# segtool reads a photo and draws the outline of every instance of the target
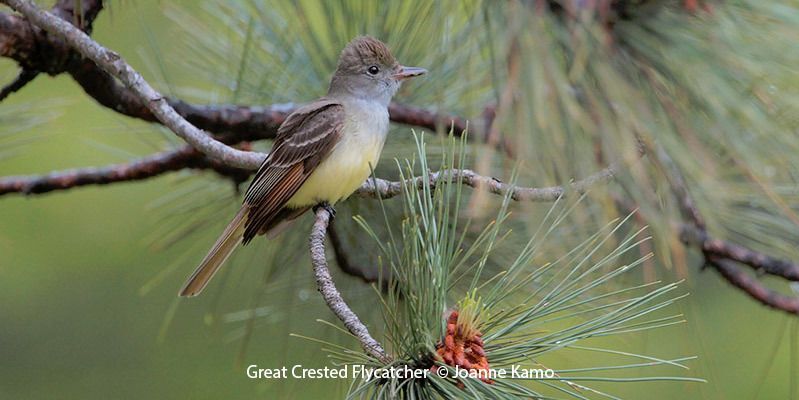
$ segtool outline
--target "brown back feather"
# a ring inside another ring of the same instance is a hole
[[[329,99],[323,98],[299,109],[289,116],[280,128],[272,151],[260,168],[245,195],[244,206],[249,208],[249,216],[245,228],[243,243],[247,243],[266,227],[273,225],[288,200],[292,197],[338,141],[344,122],[344,113],[342,104]]]

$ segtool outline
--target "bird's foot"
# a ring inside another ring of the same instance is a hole
[[[334,218],[335,220],[336,212],[336,211],[333,206],[332,206],[327,202],[323,202],[313,207],[314,214],[320,208],[322,208],[329,213],[331,222]]]

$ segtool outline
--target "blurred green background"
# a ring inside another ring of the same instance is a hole
[[[243,368],[252,363],[267,368],[298,364],[319,368],[327,364],[321,345],[288,335],[292,333],[323,338],[355,348],[352,341],[315,319],[334,320],[318,298],[305,251],[285,256],[271,250],[285,246],[303,250],[307,245],[303,233],[274,242],[261,241],[237,254],[224,281],[199,298],[177,300],[176,292],[239,203],[232,185],[209,172],[182,172],[140,182],[77,189],[34,196],[6,195],[0,200],[0,398],[48,399],[127,398],[337,398],[346,393],[348,381],[288,379],[268,382],[248,379]],[[623,398],[670,399],[786,399],[796,381],[796,356],[789,351],[797,348],[797,321],[781,313],[771,312],[721,281],[715,273],[691,268],[683,290],[692,294],[678,305],[688,323],[627,337],[614,343],[619,350],[669,357],[698,355],[687,375],[708,379],[707,384],[667,382],[606,384],[598,385]],[[153,153],[176,140],[159,128],[115,114],[93,102],[67,75],[42,77],[0,104],[0,129],[5,129],[8,151],[0,155],[0,176],[44,173],[68,168],[116,163]],[[117,1],[96,20],[93,38],[120,53],[162,91],[186,96],[199,103],[215,103],[216,84],[185,70],[178,57],[195,43],[191,33],[174,27],[175,14],[187,19],[200,10],[195,1]],[[354,309],[379,329],[380,318],[372,288],[334,271]],[[193,232],[166,247],[163,242],[176,218],[188,226],[200,220],[196,215],[218,215],[208,223],[186,228]],[[272,95],[275,101],[308,100],[325,92],[323,86],[300,90],[288,83],[286,91]],[[381,169],[391,170],[390,157],[401,156],[407,147],[389,142]],[[171,217],[172,205],[188,198],[198,208]],[[12,80],[17,66],[4,59],[0,61],[2,83]],[[213,27],[222,49],[228,32],[223,25]],[[27,127],[11,118],[41,119]],[[236,66],[241,48],[231,48],[231,61]],[[409,135],[410,127],[395,127],[395,135]],[[250,65],[251,69],[270,71],[270,65]],[[437,65],[425,65],[434,77]],[[643,277],[634,275],[629,282],[640,282]],[[264,282],[254,291],[252,282]],[[355,224],[342,218],[338,224]],[[673,274],[662,279],[677,280]]]

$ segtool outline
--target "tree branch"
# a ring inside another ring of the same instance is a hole
[[[154,89],[116,53],[101,46],[79,30],[53,15],[39,9],[28,0],[2,0],[38,26],[61,38],[74,49],[88,59],[71,68],[70,73],[86,92],[102,104],[129,116],[151,121],[157,120],[200,151],[231,166],[245,168],[256,168],[263,159],[263,155],[235,150],[213,139],[186,120],[188,118],[207,128],[218,132],[238,134],[237,140],[274,137],[277,128],[294,108],[290,105],[277,105],[269,107],[231,106],[196,106],[177,100],[168,100]],[[406,123],[430,129],[451,124],[459,135],[466,128],[466,122],[457,116],[442,115],[415,107],[391,104],[390,115],[395,122]],[[112,76],[122,82],[124,86],[113,80]]]
[[[176,99],[167,98],[167,102],[184,118],[199,128],[224,136],[219,139],[224,142],[251,141],[274,138],[280,125],[297,107],[295,103],[276,104],[265,106],[227,105],[195,105]],[[152,122],[158,122],[155,116],[133,93],[91,62],[87,61],[70,69],[69,73],[85,92],[103,106],[130,117]],[[419,107],[392,103],[389,107],[390,120],[394,122],[434,130],[440,127],[448,128],[452,126],[455,134],[459,136],[466,130],[467,122],[458,116],[433,112]]]
[[[263,154],[238,150],[219,142],[195,127],[178,114],[167,102],[164,97],[149,85],[140,74],[127,64],[120,55],[103,47],[92,40],[88,35],[56,16],[40,9],[28,0],[1,0],[22,14],[31,22],[49,32],[62,38],[72,47],[85,57],[95,62],[99,67],[119,80],[137,96],[161,123],[202,153],[233,167],[255,169],[263,160]]]
[[[104,185],[119,182],[142,180],[171,171],[176,171],[184,169],[210,169],[239,183],[249,178],[250,171],[231,167],[208,159],[188,145],[181,148],[160,153],[128,163],[116,164],[98,168],[82,168],[55,172],[39,176],[12,176],[0,178],[0,195],[12,193],[37,194],[89,185]]]
[[[0,103],[7,97],[11,94],[16,92],[32,81],[38,75],[38,71],[26,69],[22,69],[16,78],[11,82],[5,86],[0,90]]]
[[[129,163],[112,165],[100,168],[87,168],[62,171],[40,176],[21,176],[0,178],[0,195],[11,193],[36,194],[88,185],[98,185],[145,179],[169,172],[187,168],[198,169],[212,169],[221,175],[233,178],[237,182],[244,182],[250,175],[250,170],[233,168],[210,160],[188,147],[161,153]],[[724,258],[747,265],[758,271],[777,276],[793,281],[799,281],[799,265],[758,252],[711,236],[703,229],[698,229],[692,224],[685,224],[680,228],[682,242],[696,246],[707,255]],[[470,170],[447,170],[428,173],[428,178],[434,184],[454,179],[461,184],[501,195],[513,190],[512,199],[519,201],[554,201],[566,194],[568,190],[562,186],[540,188],[511,186],[493,178],[481,176]],[[358,196],[368,198],[391,198],[400,194],[404,185],[420,188],[424,182],[421,176],[401,182],[370,178],[355,192]],[[351,265],[343,250],[341,241],[332,227],[329,232],[338,263],[344,272],[361,278],[368,282],[375,282],[377,278]],[[616,167],[610,166],[584,179],[572,183],[569,189],[582,194],[592,185],[608,181],[613,177]]]
[[[791,281],[799,281],[799,265],[786,260],[778,259],[736,244],[713,237],[706,231],[686,223],[681,229],[681,240],[687,244],[696,245],[708,257],[714,257],[718,259],[728,259],[748,266],[757,272],[778,276]]]
[[[366,353],[385,364],[391,363],[391,359],[382,347],[369,333],[367,328],[345,302],[332,279],[327,264],[324,241],[330,217],[329,212],[323,207],[317,207],[315,211],[315,221],[310,236],[310,253],[318,289],[330,309],[342,322],[351,334],[357,338]]]
[[[54,75],[63,72],[71,62],[81,57],[76,53],[71,51],[60,36],[49,36],[39,28],[31,25],[29,21],[18,16],[0,13],[0,56],[8,57],[16,61],[22,69],[39,71]],[[74,24],[87,33],[91,33],[93,21],[103,8],[103,2],[99,0],[58,0],[51,10],[52,14],[63,20]],[[80,5],[80,9],[75,9],[75,4]]]
[[[224,135],[220,140],[226,143],[274,138],[280,125],[291,112],[297,107],[293,104],[278,104],[265,107],[233,105],[194,105],[179,100],[166,98],[166,101],[175,111],[192,124],[201,129]],[[69,69],[70,74],[86,93],[100,104],[126,116],[150,122],[160,122],[147,106],[137,95],[89,60],[86,60]]]
[[[730,283],[743,291],[756,300],[767,306],[793,314],[799,314],[799,297],[793,296],[786,296],[767,288],[758,280],[742,271],[731,261],[720,257],[712,256],[708,256],[706,259],[709,265],[715,269]]]
[[[757,270],[792,280],[799,280],[799,265],[765,255],[735,244],[713,238],[708,232],[701,213],[688,189],[686,182],[678,166],[661,146],[653,144],[657,158],[683,215],[689,222],[683,225],[680,234],[683,243],[698,245],[704,256],[706,265],[712,266],[729,282],[765,305],[797,315],[799,308],[799,298],[782,295],[769,289],[756,279],[739,270],[734,262],[745,264]]]
[[[433,187],[439,182],[454,181],[472,188],[486,190],[491,193],[499,195],[504,195],[510,192],[510,197],[517,201],[554,201],[562,197],[570,190],[579,193],[583,193],[594,184],[606,182],[612,179],[615,173],[615,166],[612,165],[588,177],[570,184],[568,188],[561,186],[556,186],[539,188],[514,186],[503,182],[495,178],[480,175],[473,171],[466,169],[462,170],[454,169],[433,172],[429,172],[427,178]],[[375,198],[379,197],[385,199],[397,196],[402,193],[403,185],[419,189],[423,186],[425,177],[416,177],[401,181],[388,181],[377,178],[370,178],[355,192],[359,197]]]

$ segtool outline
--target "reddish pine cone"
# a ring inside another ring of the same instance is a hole
[[[481,375],[481,380],[489,384],[494,382],[490,379],[482,376],[488,376],[489,364],[484,348],[481,332],[473,329],[471,336],[467,336],[463,333],[468,330],[458,326],[458,311],[452,311],[447,319],[446,333],[443,341],[436,346],[436,351],[440,359],[446,364],[454,367],[456,366],[466,370],[473,370],[486,371]]]

